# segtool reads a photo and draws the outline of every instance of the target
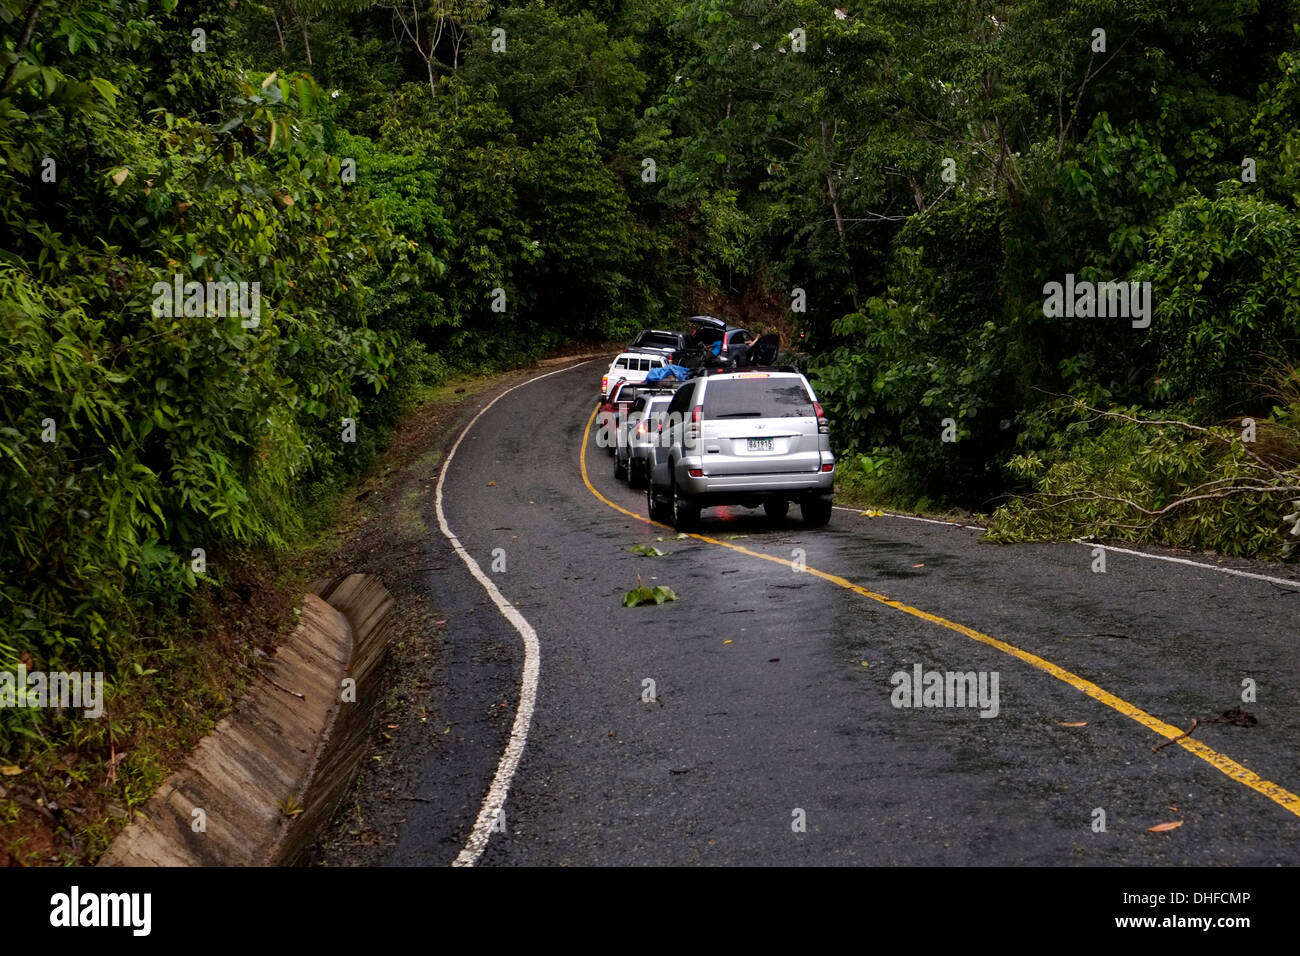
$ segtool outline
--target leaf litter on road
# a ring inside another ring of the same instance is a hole
[[[651,604],[660,605],[666,602],[678,600],[678,596],[672,589],[662,585],[657,585],[652,588],[643,585],[641,575],[637,574],[638,586],[626,592],[622,600],[622,606],[627,607],[635,607],[645,604]]]

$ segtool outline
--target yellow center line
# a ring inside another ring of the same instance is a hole
[[[1041,657],[977,630],[890,598],[836,575],[807,566],[804,572],[901,612],[950,630],[1016,658],[1048,674],[1169,740],[1181,737],[1182,730],[1157,718],[1089,681]],[[1265,796],[1296,816],[1300,816],[1300,798],[1280,785],[1265,779],[1229,757],[1190,737],[1182,737],[1176,744],[1233,779]],[[667,527],[622,507],[600,493],[590,481],[587,465],[587,451],[592,426],[599,410],[598,406],[587,422],[580,453],[581,477],[588,490],[603,503],[625,515],[652,525]],[[788,560],[701,534],[690,534],[689,537],[738,552],[751,557],[788,567]]]

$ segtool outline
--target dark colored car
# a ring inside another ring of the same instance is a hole
[[[709,356],[713,356],[717,364],[728,365],[744,365],[751,340],[751,334],[745,329],[729,325],[723,320],[710,316],[692,316],[688,321],[697,327],[690,337],[689,351],[702,354],[707,364]]]
[[[650,351],[664,353],[670,362],[674,361],[678,355],[684,352],[688,346],[687,336],[681,332],[653,329],[648,329],[639,332],[629,345],[626,351]]]

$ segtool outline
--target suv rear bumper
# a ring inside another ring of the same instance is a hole
[[[681,494],[702,504],[711,499],[723,504],[721,499],[740,500],[749,496],[828,497],[833,494],[834,472],[816,471],[787,472],[762,474],[720,475],[705,474],[701,477],[691,477],[687,471],[693,467],[699,467],[696,461],[687,458],[678,466],[676,477]]]

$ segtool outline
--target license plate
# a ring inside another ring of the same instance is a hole
[[[747,447],[749,451],[769,451],[773,450],[773,438],[749,438],[747,441]]]

